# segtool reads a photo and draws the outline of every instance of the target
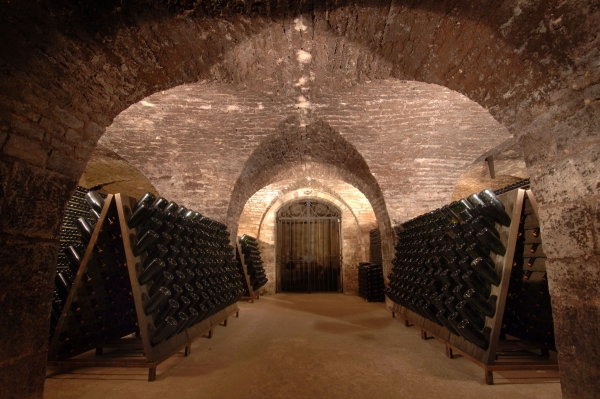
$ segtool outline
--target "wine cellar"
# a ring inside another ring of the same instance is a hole
[[[0,399],[171,398],[330,398],[399,397],[600,399],[600,167],[600,8],[597,1],[415,1],[165,0],[138,1],[25,0],[0,2],[0,338]]]

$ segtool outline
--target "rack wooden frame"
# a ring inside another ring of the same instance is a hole
[[[252,286],[250,283],[250,277],[247,271],[247,264],[245,260],[245,256],[242,250],[242,246],[240,242],[240,237],[236,237],[236,247],[240,258],[240,262],[242,267],[246,289],[249,295],[245,295],[243,298],[247,300],[251,303],[254,303],[254,299],[259,300],[261,295],[264,295],[265,290],[265,286],[260,287],[258,290],[253,290]]]
[[[149,368],[148,381],[154,381],[156,377],[156,367],[179,351],[184,350],[184,357],[191,353],[191,344],[199,338],[205,336],[212,338],[216,325],[227,326],[227,320],[234,314],[239,318],[239,309],[236,302],[189,328],[184,330],[155,346],[151,346],[151,331],[154,327],[153,316],[147,316],[144,311],[144,303],[148,297],[147,287],[138,284],[138,276],[142,270],[142,257],[133,255],[133,246],[137,243],[139,228],[129,229],[127,224],[136,200],[121,194],[115,194],[107,197],[74,281],[67,300],[64,305],[48,351],[48,366],[63,368],[88,367],[100,367]],[[71,306],[77,295],[77,290],[80,286],[83,275],[87,271],[93,251],[108,216],[118,217],[132,292],[140,333],[137,338],[123,338],[100,344],[92,348],[80,349],[67,358],[60,358],[58,354],[60,333],[64,330]],[[138,357],[102,358],[104,348],[111,348],[127,350],[138,350]],[[94,349],[97,357],[89,359],[75,358],[73,357]]]
[[[493,385],[493,371],[520,370],[558,370],[558,363],[547,358],[547,350],[537,345],[519,341],[500,341],[500,335],[517,241],[519,222],[522,212],[525,194],[529,197],[537,216],[537,204],[530,190],[517,189],[498,196],[503,203],[507,212],[511,217],[511,225],[507,227],[496,224],[506,251],[505,256],[493,254],[492,259],[494,260],[497,272],[501,272],[502,278],[500,285],[491,287],[491,295],[497,295],[496,312],[493,318],[486,318],[485,326],[491,328],[490,341],[487,350],[483,350],[462,337],[452,334],[449,330],[414,312],[386,298],[386,307],[392,313],[392,317],[401,316],[406,327],[414,325],[420,328],[422,339],[434,338],[445,344],[447,356],[452,359],[455,351],[484,369],[485,380],[488,385]],[[532,352],[528,352],[533,356],[522,360],[503,362],[498,359],[509,346],[516,347],[520,350],[527,351],[538,349],[542,351],[539,357]]]

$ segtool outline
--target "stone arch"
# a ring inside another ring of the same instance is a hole
[[[61,212],[99,137],[119,112],[149,94],[187,82],[216,78],[231,81],[231,75],[215,73],[223,53],[267,25],[287,27],[297,15],[308,15],[322,26],[385,57],[391,63],[390,76],[432,82],[457,90],[485,107],[519,139],[543,215],[542,232],[554,251],[549,251],[550,277],[562,361],[572,367],[561,367],[565,396],[591,397],[599,369],[588,370],[595,358],[584,349],[598,345],[597,337],[572,342],[600,310],[583,304],[591,284],[583,272],[573,274],[571,265],[599,265],[597,236],[598,192],[597,180],[598,126],[598,9],[593,1],[533,3],[515,1],[484,4],[480,2],[392,3],[385,2],[290,3],[237,6],[238,2],[201,3],[186,0],[169,5],[162,2],[128,5],[70,2],[2,3],[0,36],[7,45],[0,47],[0,103],[1,188],[3,265],[12,265],[5,282],[7,294],[28,291],[35,310],[25,324],[8,317],[3,325],[21,325],[5,335],[11,346],[2,352],[4,358],[17,362],[15,375],[26,375],[30,365],[44,365],[45,343],[45,324],[39,321],[47,311],[53,260],[49,254],[56,253]],[[36,384],[23,384],[23,395],[40,395],[43,384],[40,371],[34,374]],[[32,292],[22,277],[24,273],[39,277],[40,285]],[[576,295],[567,295],[562,286],[579,287]],[[40,199],[27,208],[32,194]]]

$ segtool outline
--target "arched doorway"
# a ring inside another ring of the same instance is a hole
[[[276,258],[277,292],[340,292],[343,286],[341,268],[342,261],[341,220],[341,211],[333,205],[325,202],[312,199],[305,199],[284,204],[277,212],[276,237]]]

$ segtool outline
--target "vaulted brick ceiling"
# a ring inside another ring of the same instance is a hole
[[[393,80],[374,80],[351,87],[321,87],[312,96],[309,104],[295,104],[287,94],[281,94],[278,101],[268,92],[215,82],[204,82],[182,86],[150,96],[120,114],[101,139],[101,143],[116,152],[144,173],[162,194],[218,219],[236,222],[246,201],[258,190],[278,179],[289,179],[294,167],[310,164],[331,166],[342,170],[345,175],[342,179],[362,190],[370,201],[383,200],[384,210],[375,208],[380,217],[388,217],[397,222],[439,206],[450,199],[455,184],[467,166],[483,153],[510,137],[506,129],[497,123],[484,108],[457,93],[437,85]],[[311,170],[302,172],[309,177]],[[312,88],[306,81],[304,88]]]

